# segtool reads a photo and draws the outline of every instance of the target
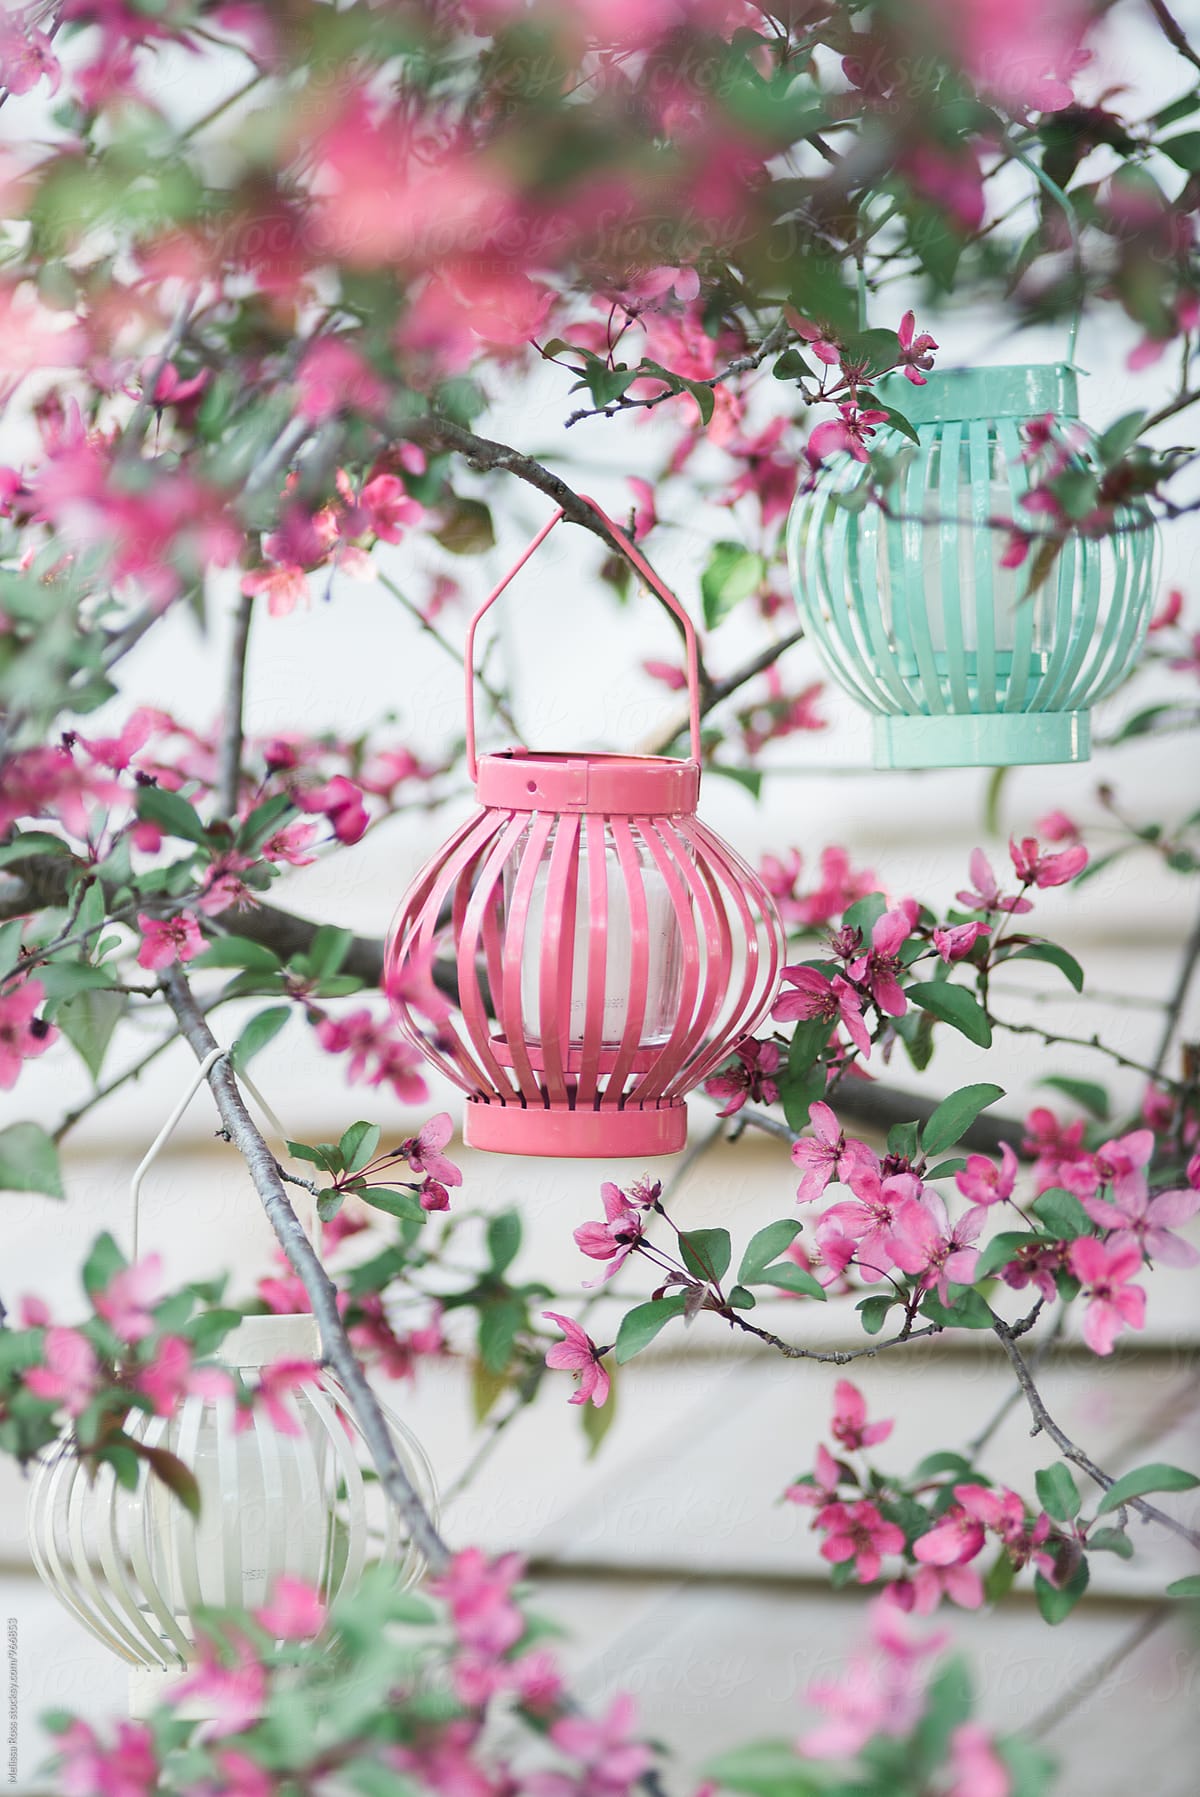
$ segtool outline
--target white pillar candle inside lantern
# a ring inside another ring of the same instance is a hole
[[[579,836],[574,873],[573,942],[566,1042],[574,1050],[582,1047],[589,1012],[588,985],[591,944],[589,928],[594,896],[605,917],[602,1047],[615,1048],[623,1039],[630,1015],[636,905],[640,918],[643,902],[648,954],[645,1006],[638,1034],[642,1047],[659,1047],[668,1040],[679,1013],[683,965],[682,929],[668,885],[644,841],[632,842],[643,900],[633,896],[611,834],[606,828],[603,861],[604,893],[592,893],[593,871],[586,832]],[[554,833],[534,877],[524,934],[521,976],[522,1013],[529,1022],[529,1041],[540,1042],[541,953],[550,880],[550,851]],[[513,864],[506,866],[506,902],[512,893]]]

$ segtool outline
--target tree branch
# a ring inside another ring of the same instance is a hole
[[[1175,50],[1194,67],[1200,70],[1200,57],[1191,45],[1185,33],[1163,0],[1148,0],[1149,6],[1159,23],[1164,35]]]
[[[288,1198],[277,1163],[247,1110],[227,1055],[214,1063],[207,1076],[222,1122],[247,1165],[266,1214],[291,1267],[303,1283],[319,1325],[324,1356],[345,1389],[384,1488],[413,1542],[435,1573],[445,1568],[451,1553],[399,1460],[381,1407],[350,1346],[338,1312],[336,1287],[325,1271]],[[199,1061],[219,1047],[181,970],[174,966],[162,975],[163,990],[181,1031]]]
[[[223,731],[220,745],[216,791],[216,817],[229,821],[236,816],[239,796],[244,727],[243,721],[247,656],[254,602],[252,594],[241,593],[235,613],[227,667]]]
[[[724,678],[706,683],[701,694],[700,714],[702,719],[746,683],[772,666],[785,652],[803,639],[806,633],[801,626],[765,648]],[[663,755],[687,728],[688,719],[685,713],[681,720],[643,746],[638,752],[653,755]]]
[[[1015,1342],[1016,1330],[993,1313],[992,1327],[1011,1363],[1034,1420],[1033,1434],[1045,1432],[1059,1449],[1064,1458],[1080,1468],[1095,1484],[1106,1491],[1117,1481],[1097,1465],[1061,1428],[1049,1414],[1034,1381],[1031,1369]],[[1147,1520],[1155,1521],[1200,1550],[1200,1532],[1190,1528],[1142,1498],[1130,1498],[1123,1507],[1133,1510]]]

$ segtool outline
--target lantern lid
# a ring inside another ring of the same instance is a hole
[[[1027,419],[1049,413],[1058,418],[1078,418],[1077,378],[1074,369],[1064,364],[1030,364],[999,367],[932,371],[923,386],[916,386],[902,376],[891,376],[879,383],[880,396],[915,424],[1009,417]]]
[[[565,812],[643,816],[679,816],[694,813],[698,801],[700,769],[696,761],[609,753],[538,752],[515,748],[483,756],[479,758],[476,791],[479,802],[486,808],[533,812]]]

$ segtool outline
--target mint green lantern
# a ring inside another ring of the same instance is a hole
[[[1038,561],[1036,539],[1021,567],[1001,567],[1007,534],[995,522],[1012,520],[1036,537],[1039,519],[1020,504],[1031,483],[1021,426],[1048,413],[1070,428],[1080,466],[1087,466],[1089,437],[1079,424],[1076,373],[1064,364],[931,373],[925,386],[889,381],[887,397],[917,429],[918,446],[893,428],[881,427],[874,443],[894,455],[907,446],[910,460],[888,492],[888,516],[864,492],[870,470],[844,453],[831,459],[793,503],[787,534],[792,583],[807,631],[833,679],[874,714],[874,761],[881,769],[1081,762],[1090,750],[1090,707],[1126,675],[1145,635],[1153,593],[1156,532],[1148,510],[1127,506],[1118,511],[1111,535],[1068,537],[1041,585],[1033,577]]]

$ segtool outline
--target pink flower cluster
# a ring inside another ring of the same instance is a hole
[[[45,987],[37,979],[27,978],[0,992],[0,1089],[7,1090],[15,1086],[25,1062],[38,1057],[57,1039],[58,1030],[38,1015],[45,996]]]
[[[943,1199],[906,1165],[882,1162],[866,1144],[844,1135],[830,1106],[818,1100],[809,1108],[813,1135],[794,1144],[791,1157],[802,1172],[797,1200],[810,1203],[820,1197],[832,1179],[849,1188],[852,1198],[833,1203],[818,1219],[814,1231],[818,1254],[817,1278],[827,1286],[854,1266],[865,1283],[875,1283],[897,1270],[916,1279],[918,1289],[936,1291],[943,1304],[949,1300],[949,1283],[971,1284],[979,1255],[975,1245],[986,1216],[986,1205],[976,1204],[952,1225]]]
[[[428,1098],[428,1088],[420,1070],[421,1060],[416,1050],[397,1035],[388,1021],[377,1019],[369,1008],[361,1007],[341,1017],[333,1018],[314,1009],[310,1012],[317,1041],[326,1052],[335,1055],[348,1054],[347,1079],[352,1083],[363,1081],[372,1086],[387,1084],[402,1103],[421,1104]]]

